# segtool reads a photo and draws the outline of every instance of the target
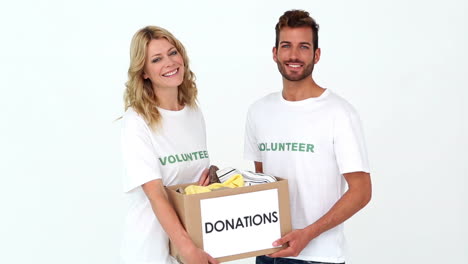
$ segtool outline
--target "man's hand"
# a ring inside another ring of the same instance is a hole
[[[219,262],[207,253],[201,249],[196,247],[190,247],[183,249],[180,253],[181,259],[184,264],[219,264]]]
[[[308,234],[305,229],[298,229],[292,231],[284,236],[280,239],[276,240],[273,244],[273,246],[279,246],[284,244],[289,243],[289,246],[281,250],[267,256],[274,258],[281,257],[287,257],[291,256],[295,257],[299,255],[301,251],[305,248],[312,238]]]

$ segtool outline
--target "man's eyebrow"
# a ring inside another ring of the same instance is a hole
[[[300,42],[301,45],[305,45],[312,46],[312,43],[308,42]],[[291,44],[291,42],[289,41],[281,41],[280,44]]]

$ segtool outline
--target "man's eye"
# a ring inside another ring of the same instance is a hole
[[[282,45],[282,48],[289,48],[291,46],[289,45]]]
[[[309,46],[301,46],[302,49],[309,49]]]

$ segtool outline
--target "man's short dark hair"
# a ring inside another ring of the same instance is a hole
[[[313,35],[313,40],[314,52],[318,47],[318,34],[319,26],[314,19],[310,16],[308,12],[303,10],[288,10],[280,17],[278,22],[275,27],[276,35],[275,47],[278,48],[279,40],[279,34],[281,29],[285,27],[297,28],[300,27],[310,27],[312,31]]]

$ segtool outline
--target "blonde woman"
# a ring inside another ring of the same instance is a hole
[[[200,178],[200,182],[205,182],[209,160],[206,144],[205,122],[202,114],[196,103],[197,90],[193,74],[190,69],[187,54],[182,44],[168,31],[160,27],[148,26],[136,32],[131,42],[130,59],[125,95],[125,113],[123,117],[122,138],[122,145],[125,173],[123,184],[128,202],[128,208],[122,250],[123,262],[129,264],[154,264],[177,263],[175,259],[169,256],[168,239],[172,241],[179,250],[181,259],[185,263],[219,263],[202,250],[195,246],[181,224],[165,193],[164,186],[177,184],[194,182]]]

